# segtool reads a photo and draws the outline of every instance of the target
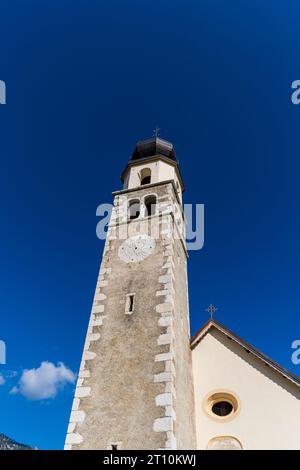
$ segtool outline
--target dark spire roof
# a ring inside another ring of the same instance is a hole
[[[184,185],[182,177],[179,166],[179,163],[174,149],[173,144],[158,137],[158,136],[151,137],[153,138],[137,142],[136,146],[126,167],[121,176],[121,181],[124,182],[125,176],[128,169],[132,166],[138,164],[142,160],[149,161],[153,159],[159,158],[163,160],[172,164],[176,167],[181,184],[183,193],[185,190]]]
[[[173,144],[160,138],[155,136],[149,139],[141,141],[137,143],[134,151],[131,157],[131,161],[135,161],[140,159],[152,157],[157,155],[161,155],[173,161],[174,162],[178,163],[177,157],[174,149]]]

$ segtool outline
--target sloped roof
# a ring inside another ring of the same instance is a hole
[[[227,337],[234,341],[247,351],[260,360],[275,370],[279,373],[284,377],[300,387],[300,378],[288,371],[284,368],[254,347],[235,334],[230,330],[215,320],[209,320],[191,339],[190,343],[192,351],[198,345],[211,328],[215,328],[222,333]]]
[[[138,160],[149,157],[159,155],[166,157],[175,162],[178,163],[175,151],[172,143],[162,139],[158,137],[152,137],[152,138],[138,142],[132,155],[130,160]]]
[[[121,176],[121,180],[124,184],[125,177],[128,169],[134,165],[141,163],[152,161],[158,158],[172,165],[176,168],[179,179],[184,193],[185,189],[184,184],[180,168],[178,159],[173,145],[171,142],[161,139],[160,137],[155,136],[148,139],[144,140],[137,142],[137,143],[129,161]]]

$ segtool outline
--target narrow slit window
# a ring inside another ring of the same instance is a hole
[[[130,315],[131,314],[134,312],[135,300],[135,294],[128,294],[126,297],[126,304],[125,313]]]
[[[118,451],[116,450],[121,450],[122,448],[122,442],[109,442],[108,447],[107,445],[107,450]]]

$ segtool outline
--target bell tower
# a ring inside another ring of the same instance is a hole
[[[187,254],[184,234],[185,228],[182,204],[183,182],[173,144],[156,137],[138,143],[121,177],[123,189],[114,193],[114,203],[97,284],[66,438],[65,449],[149,449],[195,449],[194,401],[189,326],[187,267]]]

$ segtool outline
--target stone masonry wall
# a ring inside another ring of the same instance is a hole
[[[95,294],[66,440],[65,449],[111,449],[114,444],[120,449],[161,449],[192,448],[194,444],[194,406],[189,337],[185,249],[181,241],[174,239],[174,218],[170,212],[170,205],[175,195],[172,183],[162,185],[150,185],[130,193],[131,198],[141,198],[148,194],[156,194],[158,201],[158,214],[151,218],[154,225],[161,230],[162,236],[156,240],[155,252],[140,263],[126,263],[119,258],[118,250],[123,240],[115,239],[116,232],[127,223],[127,206],[123,199],[124,191],[115,196],[115,209],[112,215]],[[136,219],[129,224],[140,233],[149,233],[149,219]],[[129,315],[125,313],[128,293],[135,293],[134,312]]]

